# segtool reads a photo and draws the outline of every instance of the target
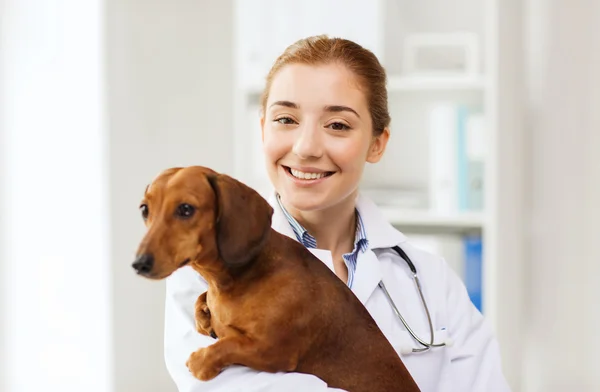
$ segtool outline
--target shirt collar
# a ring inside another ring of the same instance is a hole
[[[279,195],[276,193],[275,197],[280,208],[290,225],[299,242],[301,242],[306,248],[316,248],[317,246],[316,240],[286,209],[280,199]],[[369,242],[367,238],[365,227],[361,216],[357,208],[355,209],[356,217],[356,231],[353,251],[349,254],[357,254],[359,251],[362,252],[367,251]]]

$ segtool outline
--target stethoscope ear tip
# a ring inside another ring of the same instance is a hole
[[[449,347],[453,346],[454,341],[453,340],[452,338],[446,338],[445,343],[444,341],[445,345],[445,346]]]

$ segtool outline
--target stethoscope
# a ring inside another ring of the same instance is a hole
[[[423,348],[403,347],[400,350],[402,354],[417,353],[428,351],[431,348],[435,347],[452,346],[451,338],[441,343],[434,343],[435,339],[433,325],[426,301],[425,301],[417,274],[417,271],[415,266],[403,250],[398,245],[391,248],[397,252],[406,263],[412,272],[413,278],[426,313],[430,331],[430,340],[427,342],[420,338],[410,327],[396,306],[385,286],[382,279],[379,283],[379,286],[383,291],[391,305],[395,313],[414,340],[420,344]]]

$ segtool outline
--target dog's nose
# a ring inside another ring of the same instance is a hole
[[[154,263],[154,259],[152,255],[153,254],[143,254],[137,257],[137,258],[132,265],[133,268],[140,274],[145,274],[149,273],[152,269]]]

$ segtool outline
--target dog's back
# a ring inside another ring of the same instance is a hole
[[[260,256],[255,267],[259,269],[267,265],[261,284],[270,285],[282,275],[294,278],[286,284],[278,284],[278,302],[283,299],[286,305],[280,308],[273,304],[281,313],[281,319],[288,319],[288,333],[303,336],[304,347],[294,371],[317,375],[331,386],[354,392],[390,392],[419,391],[418,387],[396,352],[378,327],[368,311],[352,292],[328,267],[301,244],[283,235],[273,231],[265,248],[265,254]],[[277,260],[267,260],[281,254],[286,256]],[[280,349],[285,350],[290,347],[284,346]]]

